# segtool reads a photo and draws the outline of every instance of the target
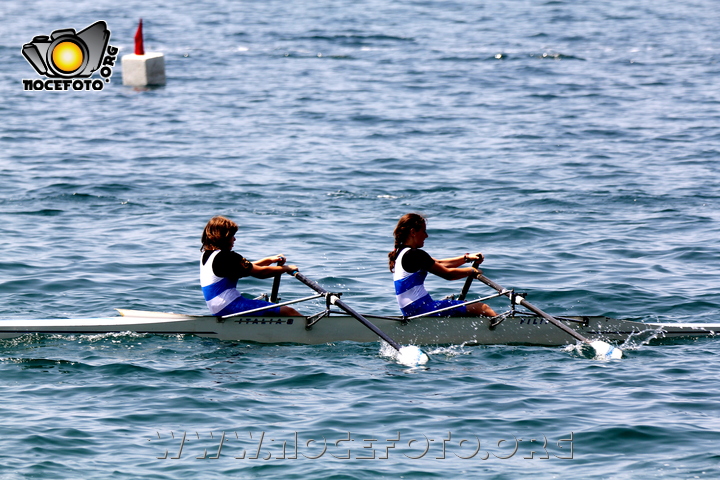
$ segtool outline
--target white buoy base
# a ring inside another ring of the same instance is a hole
[[[122,69],[123,85],[134,86],[147,86],[166,85],[164,54],[157,52],[151,52],[144,55],[129,54],[122,57]]]

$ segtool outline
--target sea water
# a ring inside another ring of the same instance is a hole
[[[483,251],[485,274],[502,285],[527,292],[530,302],[555,315],[605,315],[642,321],[718,322],[719,273],[720,9],[715,1],[377,1],[215,1],[143,2],[10,0],[0,3],[0,93],[0,246],[0,319],[114,317],[116,307],[204,314],[198,267],[201,228],[218,213],[239,222],[236,250],[252,260],[279,253],[361,313],[398,314],[387,259],[396,220],[406,212],[419,211],[429,219],[426,249],[435,259]],[[0,478],[102,479],[251,478],[586,478],[590,479],[713,478],[720,477],[720,342],[714,339],[623,345],[623,361],[599,361],[561,347],[440,345],[423,347],[432,359],[421,367],[406,367],[383,353],[382,344],[262,345],[180,336],[125,335],[25,336],[0,342]],[[131,52],[138,18],[143,17],[146,50],[165,54],[167,86],[147,89],[124,87],[119,62],[101,91],[24,91],[22,79],[41,79],[20,52],[36,36],[105,20],[120,56]],[[426,284],[436,298],[460,292],[463,283],[430,278]],[[305,286],[286,276],[280,294],[286,300],[310,294]],[[270,291],[270,282],[251,279],[240,284],[251,295]],[[298,305],[303,314],[322,311],[321,302]],[[477,283],[470,297],[490,293]]]

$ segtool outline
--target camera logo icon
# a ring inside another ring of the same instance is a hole
[[[109,82],[119,49],[108,44],[110,37],[110,31],[104,21],[98,21],[79,32],[71,28],[54,30],[50,36],[43,35],[35,36],[32,41],[22,46],[22,54],[38,74],[47,78],[47,80],[34,79],[22,79],[23,89],[27,91],[46,91],[91,90],[98,91],[103,89],[105,83]],[[90,79],[94,72],[98,71],[102,79]]]
[[[61,29],[53,31],[49,37],[44,35],[35,36],[31,42],[22,46],[22,54],[39,74],[51,78],[87,78],[100,68],[110,35],[107,25],[104,21],[99,21],[76,33],[74,29]]]

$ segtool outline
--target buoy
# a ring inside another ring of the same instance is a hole
[[[122,69],[123,85],[136,86],[149,86],[166,85],[164,54],[157,52],[150,52],[146,53],[144,48],[142,20],[141,18],[135,36],[135,47],[134,54],[124,55],[121,60],[122,64]]]

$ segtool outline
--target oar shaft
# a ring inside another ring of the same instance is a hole
[[[400,351],[401,346],[378,328],[359,313],[347,305],[335,294],[333,294],[322,287],[314,281],[308,278],[299,272],[294,272],[293,275],[300,281],[312,289],[321,294],[330,295],[330,302],[337,306],[355,318],[398,351]]]
[[[549,322],[561,329],[576,339],[586,343],[591,343],[589,340],[574,330],[555,318],[536,307],[522,297],[516,296],[515,299],[516,303],[525,307],[545,319]],[[510,292],[506,290],[501,286],[483,275],[479,275],[477,278],[483,283],[498,291],[510,297]]]
[[[474,277],[473,275],[469,275],[466,280],[461,293],[458,299],[462,301],[466,298],[467,294],[468,293],[473,281]],[[479,268],[481,261],[482,260],[478,259],[472,265],[472,267],[476,269]]]
[[[270,302],[277,303],[279,299],[278,300],[280,281],[281,283],[282,272],[275,275],[272,287],[270,298]],[[277,262],[278,267],[284,265],[286,261],[286,257],[280,256]]]
[[[273,282],[270,298],[270,302],[275,303],[277,303],[278,299],[279,289],[280,283],[281,281],[282,273],[275,275]]]

